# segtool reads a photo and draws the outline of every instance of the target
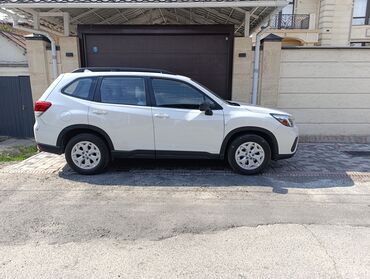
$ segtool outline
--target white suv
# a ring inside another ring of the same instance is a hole
[[[242,174],[254,174],[263,170],[270,161],[291,157],[295,154],[298,142],[298,130],[294,123],[290,114],[276,110],[232,102],[223,100],[206,88],[190,78],[154,70],[103,69],[89,68],[60,75],[50,86],[35,105],[36,122],[34,128],[35,137],[40,150],[60,154],[64,153],[69,166],[80,174],[93,174],[103,171],[113,158],[210,158],[227,159],[233,169]]]

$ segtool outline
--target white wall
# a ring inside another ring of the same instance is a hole
[[[320,136],[370,136],[370,49],[363,49],[345,48],[339,49],[317,48],[315,49],[283,49],[281,57],[280,77],[278,101],[278,107],[293,114],[301,131],[301,135]]]
[[[7,39],[0,34],[0,64],[15,64],[15,63],[19,64],[21,63],[26,64],[27,62],[27,57],[25,51],[23,49]]]
[[[232,100],[246,102],[250,102],[252,86],[252,73],[253,71],[252,66],[252,62],[254,53],[252,50],[252,39],[245,37],[236,37],[234,40],[233,68],[232,91]],[[247,57],[239,57],[239,53],[245,53]]]
[[[361,25],[357,26],[352,26],[351,31],[351,42],[370,42],[370,25]]]
[[[28,67],[4,67],[0,65],[0,76],[27,76],[29,75],[29,71]]]
[[[323,46],[349,46],[350,33],[352,18],[352,12],[353,0],[320,0],[319,27],[320,31],[319,38],[320,44]]]

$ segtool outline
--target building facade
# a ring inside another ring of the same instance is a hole
[[[364,46],[370,46],[370,0],[293,0],[278,14],[273,17],[272,22],[273,33],[284,38],[283,44],[289,46]]]

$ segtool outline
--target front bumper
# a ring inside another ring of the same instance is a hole
[[[294,141],[292,146],[291,147],[291,152],[293,153],[285,154],[278,154],[275,158],[275,160],[288,159],[294,156],[297,150],[298,143],[299,141],[299,137],[297,136]]]

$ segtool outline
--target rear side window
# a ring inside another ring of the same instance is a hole
[[[81,78],[74,81],[65,87],[62,91],[63,93],[71,96],[80,98],[85,99],[89,99],[89,96],[93,96],[91,95],[93,88],[94,90],[95,78]]]
[[[104,77],[101,83],[100,90],[100,96],[101,102],[106,103],[116,104],[133,105],[144,106],[147,104],[146,99],[145,86],[145,82],[144,78],[138,77]]]

